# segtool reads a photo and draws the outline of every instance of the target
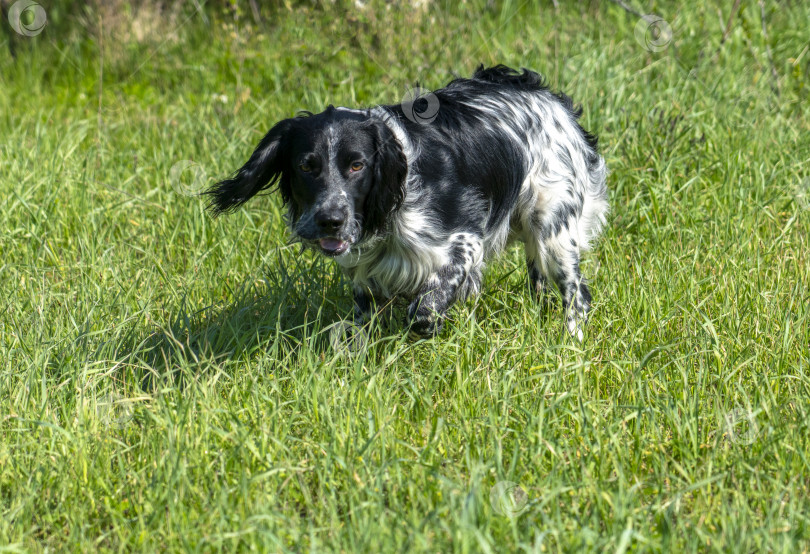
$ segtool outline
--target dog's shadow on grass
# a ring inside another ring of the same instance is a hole
[[[141,371],[142,388],[151,389],[161,380],[183,381],[190,376],[202,374],[213,368],[222,369],[228,360],[260,355],[259,351],[271,353],[278,360],[288,361],[302,349],[324,356],[332,351],[330,331],[335,323],[345,319],[352,314],[352,302],[348,287],[336,271],[321,262],[312,263],[296,260],[290,265],[279,264],[265,269],[258,277],[246,279],[232,294],[233,301],[223,306],[216,304],[199,308],[190,307],[186,297],[171,319],[156,329],[134,340],[128,357]]]

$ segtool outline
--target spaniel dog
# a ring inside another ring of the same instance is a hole
[[[551,92],[537,73],[524,69],[520,72],[501,65],[490,68],[479,67],[470,79],[456,78],[444,88],[401,104],[358,109],[328,107],[324,112],[285,119],[271,128],[242,168],[207,191],[214,215],[235,209],[263,190],[277,186],[288,211],[286,219],[295,240],[336,260],[353,284],[357,322],[365,322],[377,300],[402,297],[410,301],[407,313],[410,330],[418,336],[437,335],[452,304],[480,291],[485,261],[518,238],[524,242],[531,291],[539,296],[547,294],[550,280],[561,294],[568,332],[581,340],[592,297],[580,271],[580,256],[601,231],[608,211],[605,162],[597,151],[597,139],[577,123],[582,111],[567,95]]]

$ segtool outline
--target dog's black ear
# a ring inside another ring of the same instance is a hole
[[[289,201],[289,183],[285,188],[284,177],[287,161],[286,150],[285,146],[289,139],[294,120],[288,119],[276,124],[260,142],[247,162],[230,178],[220,182],[203,193],[211,198],[209,208],[214,215],[234,210],[246,202],[258,193],[275,185],[277,181],[282,180],[280,187],[285,203]]]
[[[375,141],[375,158],[373,162],[374,178],[371,188],[365,201],[363,230],[365,234],[372,235],[383,229],[391,214],[400,208],[405,196],[405,187],[408,170],[408,163],[401,145],[392,132],[384,122],[377,120],[373,120],[368,124]]]

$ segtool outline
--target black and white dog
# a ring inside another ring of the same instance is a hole
[[[608,210],[605,163],[597,150],[597,140],[577,123],[581,112],[565,94],[551,92],[537,73],[524,69],[521,73],[501,65],[486,69],[481,66],[470,79],[455,79],[442,89],[408,103],[363,109],[330,108],[316,115],[308,114],[278,122],[263,138],[245,165],[232,177],[207,190],[215,215],[235,208],[276,183],[288,208],[288,223],[296,240],[335,259],[353,283],[357,321],[365,321],[376,300],[403,297],[411,301],[407,312],[411,331],[423,337],[438,334],[450,305],[480,291],[484,262],[515,238],[524,241],[530,284],[536,295],[546,294],[549,280],[560,290],[569,333],[582,340],[582,330],[592,297],[579,270],[580,255],[600,232]],[[439,111],[426,115],[431,103]]]

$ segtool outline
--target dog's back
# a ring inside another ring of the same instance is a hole
[[[448,171],[455,173],[460,185],[472,193],[447,187],[434,193],[440,211],[446,201],[457,206],[444,211],[442,220],[451,230],[458,221],[467,223],[473,219],[467,211],[481,209],[481,199],[486,199],[488,215],[484,228],[488,253],[502,250],[510,232],[533,228],[539,234],[550,235],[564,226],[566,215],[576,215],[574,230],[579,248],[587,249],[592,239],[598,236],[607,214],[606,167],[597,149],[597,139],[580,126],[578,120],[582,112],[566,94],[552,92],[537,73],[524,69],[521,73],[501,65],[487,69],[480,67],[469,79],[461,78],[432,93],[438,102],[438,111],[429,123],[407,117],[401,105],[385,106],[405,128],[414,152],[416,174],[438,176]]]

